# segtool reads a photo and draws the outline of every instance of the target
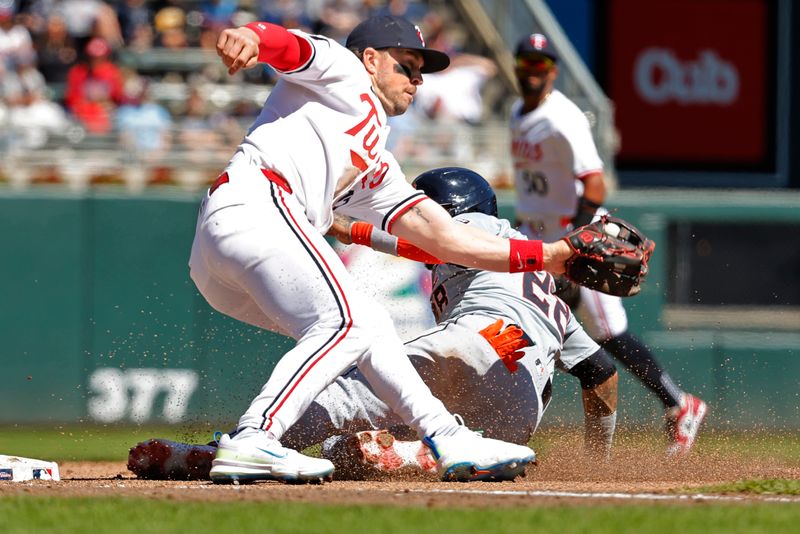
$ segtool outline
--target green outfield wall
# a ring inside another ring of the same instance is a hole
[[[253,329],[211,311],[189,280],[187,264],[197,209],[197,194],[161,191],[136,196],[113,190],[76,194],[58,190],[0,191],[0,276],[3,286],[0,314],[0,423],[151,422],[235,421],[261,386],[275,362],[293,343],[285,338]],[[764,241],[781,240],[778,248],[745,241],[732,257],[755,255],[766,267],[772,260],[762,251],[800,249],[800,195],[785,193],[732,193],[716,191],[640,191],[615,194],[609,203],[659,243],[645,290],[627,302],[632,331],[648,342],[678,383],[706,398],[712,409],[708,424],[720,428],[758,427],[800,430],[800,326],[794,294],[778,304],[697,306],[672,297],[673,276],[687,267],[670,260],[681,247],[682,223],[714,223],[787,228],[783,235],[761,237]],[[658,402],[624,372],[621,387],[620,422],[660,425],[662,415]],[[547,422],[581,422],[578,387],[570,376],[559,375]],[[747,291],[759,292],[759,276],[749,265],[738,274],[739,264],[728,265]],[[800,279],[800,265],[789,264],[771,275]],[[501,196],[501,215],[513,217],[510,198]]]

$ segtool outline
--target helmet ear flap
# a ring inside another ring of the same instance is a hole
[[[489,183],[479,174],[469,169],[458,167],[445,167],[429,170],[419,175],[412,183],[414,187],[424,192],[427,196],[441,205],[453,216],[470,212],[478,212],[497,217],[497,205],[496,196]]]

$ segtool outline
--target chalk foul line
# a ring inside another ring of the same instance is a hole
[[[754,501],[792,503],[800,503],[800,497],[794,496],[784,496],[752,495],[748,496],[730,495],[682,494],[633,493],[615,492],[579,492],[540,490],[484,490],[462,489],[432,489],[428,490],[414,489],[407,493],[447,494],[464,494],[506,496],[557,497],[595,499],[612,499],[654,501],[710,501],[737,502]]]

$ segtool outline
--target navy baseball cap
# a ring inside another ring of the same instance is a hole
[[[556,63],[559,58],[557,52],[550,41],[545,35],[538,33],[534,33],[522,38],[518,43],[516,49],[515,56],[522,56],[539,54],[550,58]]]
[[[363,50],[369,47],[377,49],[392,48],[404,48],[421,51],[424,63],[421,72],[426,73],[438,72],[448,67],[450,63],[449,57],[446,53],[436,50],[426,48],[424,39],[419,28],[403,17],[386,15],[371,17],[363,21],[354,28],[347,38],[346,48]]]

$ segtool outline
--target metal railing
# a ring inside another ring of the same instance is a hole
[[[501,66],[501,72],[513,73],[513,59],[511,51],[521,36],[537,32],[545,33],[554,45],[560,56],[559,76],[555,86],[572,100],[583,110],[590,122],[597,147],[606,169],[607,178],[615,184],[614,158],[619,146],[619,136],[614,125],[613,104],[606,96],[577,52],[562,28],[543,0],[458,0],[466,16],[480,17],[481,33]],[[477,13],[476,7],[482,8],[483,13]],[[486,28],[487,20],[492,28]],[[498,46],[498,41],[503,43],[504,47]]]

